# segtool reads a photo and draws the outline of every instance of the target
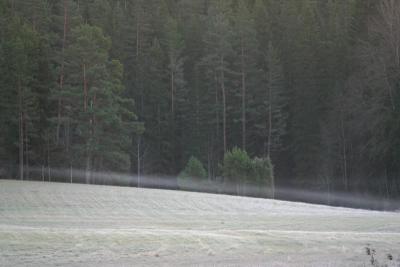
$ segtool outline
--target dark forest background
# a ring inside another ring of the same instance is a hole
[[[346,192],[392,199],[400,195],[400,1],[393,0],[99,0],[0,0],[0,176],[4,178],[35,179],[51,179],[51,169],[83,169],[88,183],[92,172],[112,171],[140,175],[158,175],[175,176],[181,172],[190,158],[195,157],[203,164],[209,181],[220,179],[224,154],[236,147],[246,151],[250,157],[269,158],[274,166],[275,186],[283,188],[299,188],[324,192]]]

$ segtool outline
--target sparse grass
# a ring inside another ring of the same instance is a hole
[[[369,262],[371,266],[378,267],[389,267],[393,266],[400,267],[400,255],[395,258],[392,253],[388,253],[384,254],[381,259],[378,259],[377,252],[377,251],[374,247],[369,244],[367,244],[365,248],[365,252],[369,259]]]
[[[71,184],[7,181],[0,180],[0,266],[103,266],[132,266],[166,265],[175,266],[249,266],[369,266],[370,262],[362,248],[368,243],[379,249],[374,257],[382,264],[386,253],[400,247],[400,214],[394,213],[358,210],[253,198],[173,191]]]

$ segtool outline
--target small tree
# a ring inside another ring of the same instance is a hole
[[[251,195],[270,196],[274,197],[274,186],[273,167],[269,158],[256,158],[252,159],[248,156],[247,152],[238,148],[234,148],[233,150],[229,151],[225,154],[222,169],[223,174],[225,181],[236,186],[236,194],[245,194],[246,187],[250,188]],[[266,189],[270,189],[270,192],[266,192]]]
[[[212,184],[207,179],[207,172],[204,168],[202,163],[196,158],[192,156],[189,160],[184,170],[179,174],[178,179],[178,185],[180,189],[187,190],[193,190],[197,191],[206,192],[215,191],[212,188]]]
[[[261,196],[265,195],[265,191],[262,189],[269,188],[270,190],[270,195],[273,199],[275,194],[274,190],[275,188],[274,181],[273,166],[269,157],[265,158],[254,158],[252,161],[252,170],[254,174],[254,181],[255,183],[261,190],[260,194]]]
[[[198,179],[203,179],[207,178],[207,173],[201,162],[196,158],[192,156],[189,160],[185,168],[181,173],[179,176],[179,178],[187,179],[190,178],[200,180]]]
[[[238,148],[234,148],[226,153],[224,157],[223,165],[222,170],[225,182],[229,182],[236,185],[236,194],[240,194],[242,190],[241,191],[241,187],[250,177],[252,166],[252,162],[246,151],[242,150]]]

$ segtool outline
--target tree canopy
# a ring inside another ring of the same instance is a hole
[[[399,111],[400,73],[400,2],[388,0],[287,0],[283,1],[261,0],[53,0],[0,0],[0,160],[4,169],[0,174],[6,178],[37,179],[31,175],[33,168],[41,168],[41,179],[52,180],[51,170],[56,168],[71,169],[70,180],[74,179],[72,169],[85,170],[85,182],[97,182],[91,173],[97,171],[114,171],[142,175],[148,174],[179,175],[192,155],[203,164],[208,179],[212,182],[228,171],[220,168],[228,151],[239,146],[249,159],[258,158],[273,164],[276,187],[294,186],[326,192],[343,191],[394,198],[400,195],[400,115]]]

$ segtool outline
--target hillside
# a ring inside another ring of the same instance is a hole
[[[160,266],[186,266],[192,264],[198,266],[325,266],[369,266],[369,259],[365,252],[367,243],[377,250],[377,258],[383,263],[392,263],[385,261],[387,253],[392,253],[395,257],[400,256],[400,213],[394,213],[358,210],[270,200],[186,192],[102,186],[0,180],[0,266]]]

